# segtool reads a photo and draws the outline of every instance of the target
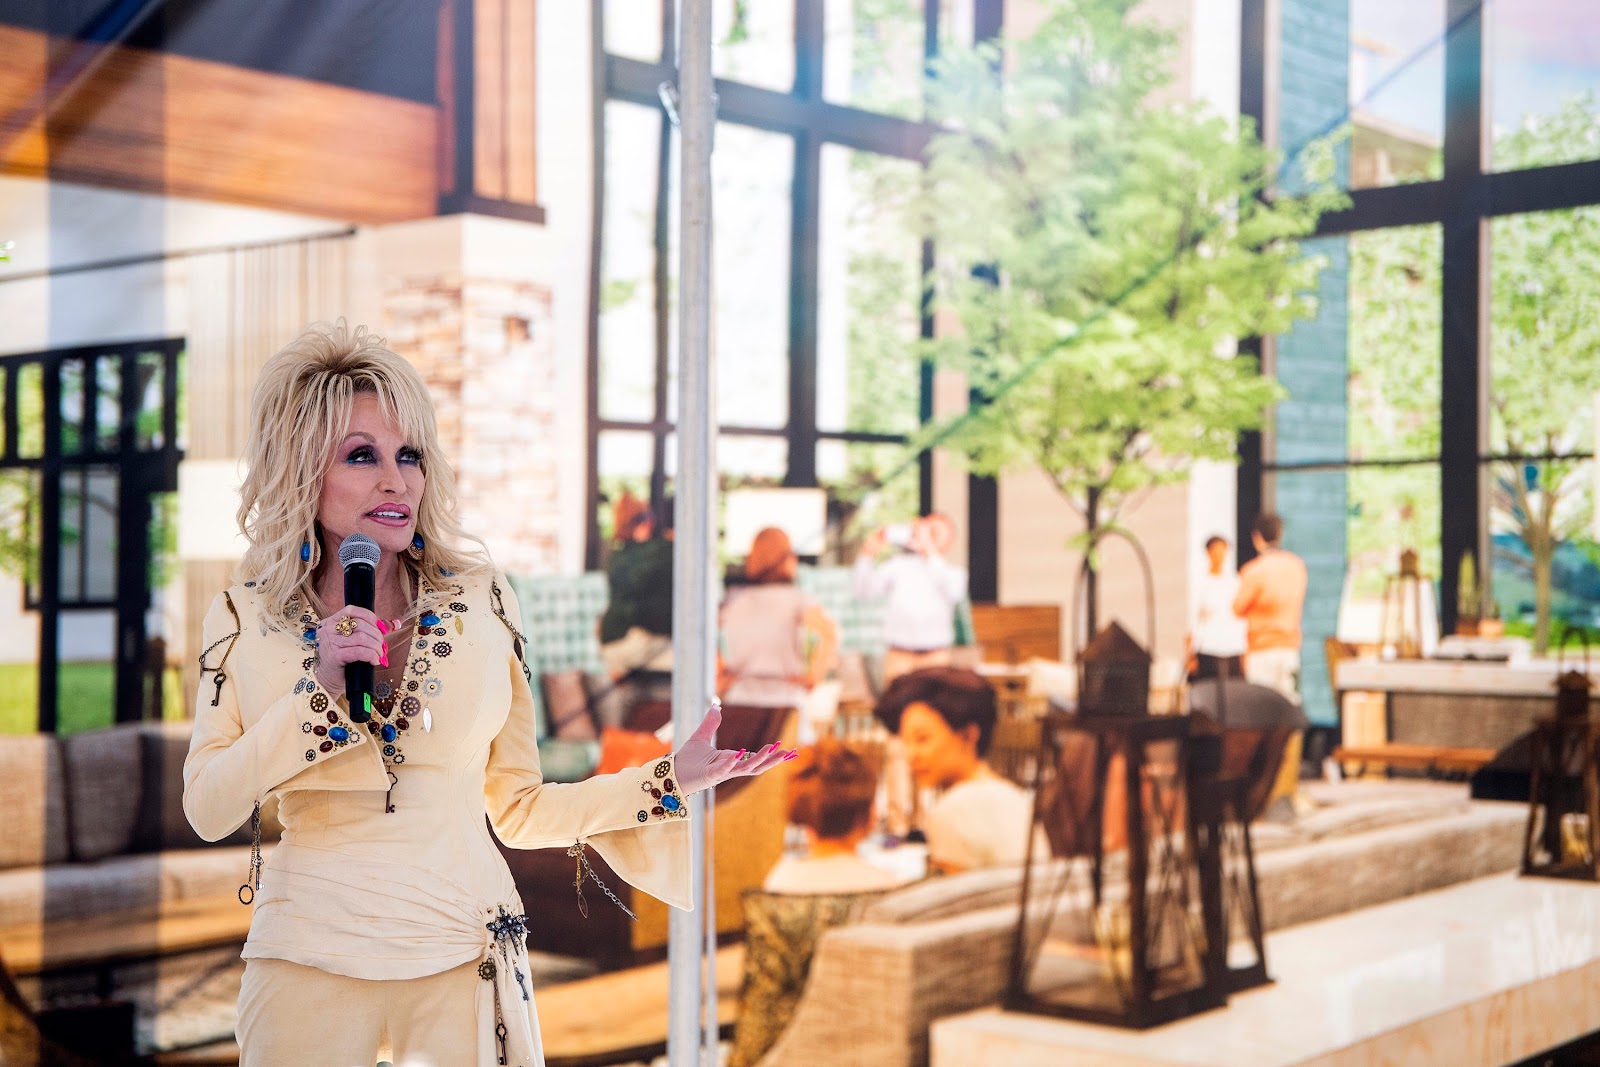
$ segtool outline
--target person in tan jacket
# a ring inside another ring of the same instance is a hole
[[[654,764],[569,785],[546,784],[541,776],[518,606],[506,581],[452,515],[455,478],[439,446],[427,388],[413,367],[370,334],[342,325],[312,327],[268,362],[254,391],[239,523],[249,544],[236,585],[219,595],[206,615],[195,728],[184,772],[184,811],[200,836],[213,841],[258,818],[262,800],[276,794],[284,833],[264,870],[257,850],[240,902],[254,905],[237,1027],[243,1067],[312,1064],[372,1067],[382,1048],[396,1064],[540,1065],[543,1058],[529,981],[523,907],[490,832],[512,848],[564,847],[574,859],[580,905],[592,847],[627,881],[677,907],[691,908],[687,795],[731,776],[759,773],[791,755],[772,746],[758,753],[719,751],[710,742],[720,716],[714,708],[684,748]],[[354,532],[378,544],[374,611],[346,604],[337,549]],[[375,664],[373,703],[352,709],[344,691],[344,666],[357,661]]]

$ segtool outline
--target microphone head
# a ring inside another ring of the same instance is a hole
[[[375,570],[377,564],[381,556],[381,549],[372,539],[363,534],[353,533],[342,540],[338,554],[342,568],[348,570],[352,565],[363,564]]]

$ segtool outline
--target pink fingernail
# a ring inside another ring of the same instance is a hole
[[[737,758],[743,759],[746,754],[747,750],[741,749]]]
[[[389,633],[390,628],[383,619],[379,619],[376,624],[380,631],[380,633]]]
[[[792,751],[787,753],[782,757],[784,761],[788,761],[796,758],[797,753]]]

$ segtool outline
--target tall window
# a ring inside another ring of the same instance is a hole
[[[931,379],[917,357],[916,341],[931,329],[919,303],[924,247],[891,220],[882,198],[896,172],[915,167],[926,139],[920,87],[924,65],[941,35],[972,31],[972,6],[955,0],[778,0],[716,6],[714,63],[719,101],[714,153],[713,321],[722,485],[824,486],[830,490],[829,552],[835,554],[871,520],[913,514],[928,494],[925,464],[908,463],[905,441],[930,412]],[[609,531],[609,504],[623,491],[658,502],[671,495],[676,369],[677,134],[659,97],[659,86],[676,82],[673,3],[606,2],[602,16],[606,97],[599,140],[603,161],[595,410],[592,426],[590,565],[597,563]],[[897,309],[896,316],[856,314],[862,307]]]
[[[1500,614],[1513,634],[1600,623],[1600,522],[1595,496],[1594,432],[1600,382],[1600,330],[1582,309],[1600,303],[1600,150],[1600,20],[1583,0],[1428,0],[1400,5],[1376,0],[1282,0],[1276,99],[1264,100],[1269,130],[1287,154],[1325,132],[1345,135],[1342,177],[1351,191],[1351,208],[1327,219],[1309,248],[1325,257],[1319,316],[1278,340],[1268,360],[1292,395],[1277,411],[1259,471],[1242,468],[1241,494],[1260,476],[1268,503],[1286,516],[1288,546],[1306,555],[1311,571],[1301,689],[1314,722],[1336,722],[1322,654],[1324,639],[1336,632],[1377,634],[1384,586],[1403,549],[1414,549],[1434,583],[1446,626],[1463,616]],[[1462,556],[1471,555],[1481,594],[1461,590]],[[1246,0],[1246,25],[1264,10],[1264,0]]]

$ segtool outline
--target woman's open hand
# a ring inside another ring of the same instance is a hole
[[[713,739],[722,719],[720,704],[713,703],[702,722],[674,757],[679,787],[686,796],[735,777],[757,775],[796,756],[795,750],[783,750],[775,743],[755,752],[727,750],[714,748]]]

